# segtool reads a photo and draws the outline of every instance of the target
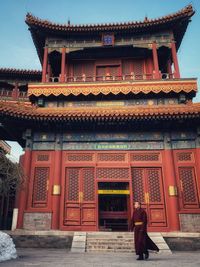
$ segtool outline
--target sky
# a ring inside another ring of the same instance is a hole
[[[195,0],[191,1],[187,0],[103,0],[99,1],[91,0],[0,0],[0,67],[18,68],[27,69],[41,69],[37,55],[28,27],[24,22],[27,11],[38,17],[43,19],[47,19],[53,22],[62,23],[66,23],[70,19],[71,24],[97,23],[112,22],[121,22],[143,20],[146,15],[149,18],[155,18],[175,12],[187,5],[191,3],[196,11],[188,28],[178,53],[181,76],[187,78],[196,77],[200,81],[200,53],[199,49],[200,39],[200,0]],[[18,160],[20,154],[22,154],[22,149],[17,143],[9,142],[12,147],[12,158]],[[200,92],[193,101],[200,102]]]

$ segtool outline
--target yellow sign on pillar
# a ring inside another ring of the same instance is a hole
[[[61,191],[61,189],[60,185],[53,185],[53,195],[60,195]]]
[[[169,186],[169,196],[177,196],[178,195],[177,188],[176,186]]]

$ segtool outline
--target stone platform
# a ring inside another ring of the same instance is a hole
[[[104,251],[110,252],[127,253],[134,252],[133,239],[133,233],[127,232],[83,232],[61,231],[57,230],[43,231],[16,230],[14,231],[4,231],[11,235],[17,248],[39,248],[66,249],[73,252],[106,252]],[[200,233],[167,232],[161,233],[149,233],[150,236],[160,249],[163,253],[168,246],[172,251],[191,251],[200,250]]]

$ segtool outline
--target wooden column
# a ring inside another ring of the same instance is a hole
[[[164,164],[163,164],[165,179],[166,193],[166,198],[167,212],[168,222],[170,230],[171,231],[178,231],[180,228],[179,224],[178,209],[178,197],[176,193],[177,186],[176,181],[175,171],[173,155],[173,150],[171,149],[165,149],[164,152]]]
[[[49,82],[50,81],[51,73],[51,66],[48,61],[47,68],[47,76],[46,81]]]
[[[154,77],[155,79],[159,79],[160,78],[159,65],[158,58],[157,47],[156,42],[153,42],[152,45],[153,60],[154,68]]]
[[[64,46],[62,49],[61,65],[61,80],[60,80],[62,83],[65,82],[65,67],[66,61],[65,63],[66,57],[66,49]]]
[[[174,41],[172,41],[171,46],[172,58],[174,65],[174,78],[180,78],[180,74],[178,61],[176,49],[176,46]]]
[[[25,178],[25,181],[21,189],[20,189],[18,201],[18,208],[19,210],[18,215],[17,228],[23,228],[23,223],[24,211],[26,210],[27,206],[27,195],[29,183],[29,179],[31,162],[31,150],[25,150],[25,152],[23,160],[23,166]]]
[[[55,150],[54,153],[54,173],[52,198],[52,229],[59,229],[60,217],[60,207],[61,189],[61,169],[62,151],[60,150]]]
[[[44,50],[43,64],[42,73],[42,81],[43,83],[46,82],[47,67],[48,61],[48,47],[45,47]]]
[[[171,63],[172,65],[171,59],[168,59],[167,64],[167,72],[169,76],[169,79],[173,78],[172,74],[172,70]]]
[[[16,82],[14,87],[12,91],[12,96],[13,100],[17,100],[19,95],[18,83]]]

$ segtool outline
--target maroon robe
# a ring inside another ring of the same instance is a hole
[[[134,238],[136,255],[143,255],[143,253],[147,253],[148,250],[152,250],[159,251],[158,247],[156,245],[150,238],[147,233],[147,215],[145,210],[141,208],[137,208],[133,213],[132,219],[131,221],[130,230],[133,230],[134,228]],[[141,223],[143,224],[138,225],[136,224]]]

